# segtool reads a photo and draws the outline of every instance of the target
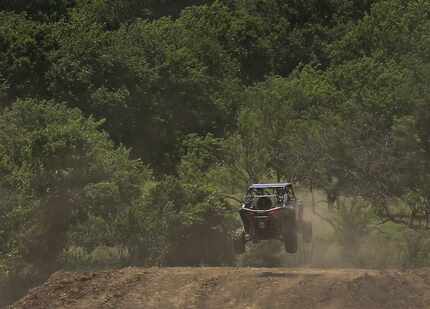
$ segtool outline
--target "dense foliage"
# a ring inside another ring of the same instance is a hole
[[[253,181],[295,181],[303,191],[322,193],[330,212],[312,198],[312,211],[332,227],[335,241],[343,248],[345,257],[362,266],[367,264],[356,259],[362,238],[401,244],[406,257],[396,264],[422,265],[430,262],[430,253],[422,249],[429,239],[425,231],[430,229],[430,84],[430,2],[420,0],[317,0],[186,0],[182,1],[41,0],[37,1],[1,1],[0,11],[0,282],[42,277],[57,268],[93,265],[91,254],[102,248],[116,252],[119,263],[151,265],[217,265],[234,263],[230,237],[239,223],[234,211],[245,187]]]

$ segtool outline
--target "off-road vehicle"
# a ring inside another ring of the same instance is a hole
[[[271,183],[267,184],[254,184],[249,187],[246,193],[243,204],[239,212],[243,225],[243,229],[235,240],[235,249],[237,253],[244,253],[246,242],[251,241],[255,243],[261,240],[278,239],[284,243],[285,249],[288,253],[296,253],[298,246],[298,233],[302,233],[304,242],[310,242],[312,238],[312,226],[310,222],[305,222],[303,218],[303,208],[300,202],[297,200],[291,183]]]

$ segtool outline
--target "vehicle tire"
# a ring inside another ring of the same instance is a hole
[[[284,236],[284,243],[285,251],[287,251],[287,253],[297,253],[297,242],[298,244],[297,237],[297,231],[294,230],[287,233],[288,234]]]
[[[304,221],[302,225],[302,229],[303,241],[306,243],[311,243],[312,241],[312,234],[313,236],[312,228],[312,224],[313,223]]]
[[[245,247],[246,242],[245,239],[245,234],[243,231],[233,236],[233,242],[234,250],[235,254],[240,254],[244,253],[246,248]]]
[[[283,235],[284,239],[284,243],[285,251],[287,251],[287,253],[296,253],[297,251],[298,244],[297,227],[296,222],[294,218],[288,218],[285,223]]]

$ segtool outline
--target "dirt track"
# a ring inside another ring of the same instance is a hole
[[[143,308],[147,309],[156,308],[229,308],[240,309],[268,308],[272,309],[281,308],[295,309],[318,308],[340,309],[347,308],[403,309],[412,308],[430,308],[430,269],[402,272],[396,271],[337,270],[263,268],[128,268],[109,272],[77,273],[60,272],[55,274],[43,285],[34,289],[24,298],[10,308],[44,309],[49,308]]]

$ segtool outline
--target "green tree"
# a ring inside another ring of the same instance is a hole
[[[309,172],[313,168],[307,168],[305,164],[312,164],[312,158],[303,163],[301,162],[309,154],[307,147],[312,147],[312,143],[317,146],[318,141],[310,141],[305,139],[315,137],[321,122],[328,109],[335,107],[336,97],[338,92],[334,87],[320,72],[307,68],[296,76],[288,79],[278,78],[273,78],[252,88],[249,88],[244,98],[245,102],[239,118],[239,131],[243,141],[249,140],[252,149],[255,153],[259,152],[261,156],[250,166],[257,166],[265,161],[265,165],[260,173],[268,173],[272,172],[277,179],[304,180],[311,177]],[[315,147],[314,152],[319,151]]]
[[[47,83],[44,76],[49,67],[49,62],[47,58],[47,54],[50,47],[51,41],[49,37],[49,32],[46,26],[38,22],[27,19],[24,15],[20,15],[10,12],[0,11],[0,73],[1,71],[0,85],[5,83],[9,86],[3,89],[5,93],[2,104],[9,103],[19,97],[40,97],[46,95]]]
[[[31,19],[45,21],[54,21],[62,18],[67,16],[67,9],[73,6],[76,0],[38,0],[34,1],[16,0],[5,0],[0,3],[0,10],[11,11],[18,13],[23,13],[31,18]]]
[[[76,109],[68,109],[63,105],[42,101],[26,100],[19,101],[3,111],[0,118],[0,137],[1,141],[0,154],[1,191],[5,193],[2,197],[1,206],[1,230],[2,240],[1,255],[19,259],[31,265],[35,265],[40,272],[49,271],[55,267],[57,259],[68,242],[68,233],[74,226],[84,223],[90,215],[103,219],[108,224],[114,224],[140,196],[141,185],[145,178],[145,169],[140,162],[130,160],[128,151],[122,147],[115,148],[105,133],[99,130],[101,122],[85,117]],[[117,232],[109,242],[120,242],[119,228]]]

